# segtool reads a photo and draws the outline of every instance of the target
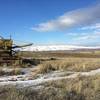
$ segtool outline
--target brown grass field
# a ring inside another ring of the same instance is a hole
[[[67,58],[65,59],[58,60],[52,61],[46,61],[41,64],[38,66],[40,74],[41,73],[47,73],[51,71],[59,70],[63,70],[66,71],[64,70],[69,71],[83,71],[81,72],[85,71],[96,70],[94,69],[100,68],[100,59],[98,58]]]
[[[16,87],[10,86],[0,87],[0,100],[100,100],[100,75],[94,75],[96,76],[88,77],[82,77],[80,76],[74,79],[69,79],[58,81],[54,81],[48,82],[44,84],[40,84],[44,87],[38,90],[33,89],[30,87],[22,89],[17,89]]]
[[[65,79],[53,81],[50,81],[39,85],[44,86],[41,88],[36,90],[31,87],[18,89],[16,87],[10,86],[0,87],[0,100],[100,100],[100,74],[96,74],[98,75],[88,76],[79,76],[73,79]],[[86,72],[100,68],[100,52],[96,50],[96,51],[88,51],[83,52],[83,51],[68,52],[64,51],[60,52],[21,52],[20,55],[21,55],[28,58],[29,57],[34,60],[35,58],[35,60],[37,64],[37,70],[34,71],[35,75],[42,74],[44,75],[53,71],[63,71],[82,72]],[[17,73],[16,71],[12,74],[16,74],[20,72],[18,71]],[[39,59],[39,63],[37,63],[37,62]],[[0,73],[2,74],[2,70]]]

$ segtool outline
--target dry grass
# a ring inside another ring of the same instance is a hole
[[[100,68],[100,59],[98,58],[67,58],[67,59],[52,61],[48,61],[43,63],[38,66],[39,71],[38,69],[39,73],[47,73],[51,71],[60,70],[75,71],[89,71],[95,69]]]
[[[21,70],[22,69],[16,68],[15,68],[9,71],[6,71],[1,68],[0,71],[0,76],[7,75],[7,76],[10,75],[18,75],[23,74]]]
[[[70,79],[55,81],[48,82],[44,84],[39,84],[43,86],[44,86],[44,87],[37,90],[33,89],[33,87],[31,87],[20,89],[16,89],[15,87],[11,86],[0,87],[0,100],[100,100],[100,75],[94,75],[96,76],[88,77],[83,77],[79,76],[79,77],[74,79]]]
[[[16,89],[16,87],[10,86],[0,87],[0,100],[100,100],[100,75],[94,75],[96,76],[84,77],[80,76],[74,79],[66,79],[54,81],[50,81],[46,83],[40,84],[40,86],[44,86],[42,88],[35,90],[34,87],[30,87],[21,89]],[[45,61],[37,67],[37,69],[32,73],[39,74],[37,73],[42,73],[42,74],[57,70],[76,71],[89,71],[95,69],[100,68],[100,59],[95,57],[97,56],[95,55],[92,56],[96,58],[91,58],[91,55],[85,55],[87,54],[79,55],[75,55],[71,54],[76,57],[73,57],[71,56],[65,59],[59,60]],[[20,73],[20,71],[18,70],[14,70],[13,73],[14,74]],[[53,54],[53,56],[50,53],[51,57],[59,56],[57,55],[59,54]],[[0,73],[1,75],[6,73],[4,73],[1,69]],[[88,56],[88,58],[84,58],[84,56]],[[62,53],[59,57],[61,56],[63,57]],[[68,56],[66,55],[65,55],[66,57]],[[79,57],[80,56],[82,57]]]
[[[61,57],[59,58],[73,57],[79,57],[84,58],[82,57],[91,58],[97,58],[98,57],[99,59],[100,55],[100,50],[89,50],[85,51],[83,50],[77,51],[73,51],[69,50],[71,51],[50,51],[52,52],[48,51],[46,51],[42,52],[44,51],[38,52],[40,51],[34,52],[20,52],[21,56],[26,57],[40,58],[47,58],[54,57],[58,58]]]
[[[53,100],[99,100],[100,98],[100,75],[94,75],[96,76],[88,77],[83,77],[79,76],[78,78],[72,79],[63,80],[57,81],[52,81],[48,83],[48,82],[45,84],[44,95],[49,95],[50,97],[51,93],[51,89],[53,94],[54,92],[55,94],[55,99],[50,99]],[[45,92],[48,91],[47,93]]]

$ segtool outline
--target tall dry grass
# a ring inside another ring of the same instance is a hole
[[[48,82],[45,84],[44,95],[49,95],[49,96],[51,95],[51,91],[50,91],[51,89],[53,94],[54,91],[58,93],[55,94],[55,98],[54,100],[61,100],[59,99],[64,100],[99,100],[100,98],[100,75],[94,75],[96,76],[88,77],[84,77],[80,76],[74,79],[66,79],[55,81]],[[47,93],[45,92],[48,91]],[[50,99],[52,100],[54,99]]]
[[[47,73],[51,71],[59,70],[63,70],[66,71],[64,70],[71,71],[88,71],[93,70],[99,68],[100,68],[100,59],[98,58],[69,58],[61,60],[49,61],[45,62],[39,65],[38,68],[40,70],[37,70],[41,73]]]
[[[0,100],[100,100],[100,75],[96,75],[94,76],[86,77],[82,77],[80,76],[74,79],[66,79],[54,81],[50,81],[46,83],[41,84],[39,85],[44,87],[39,89],[34,89],[34,85],[32,88],[32,86],[27,88],[23,88],[17,89],[16,87],[10,86],[0,87]]]

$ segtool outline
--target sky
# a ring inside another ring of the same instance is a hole
[[[80,45],[89,45],[87,46],[94,45],[100,45],[100,0],[0,0],[0,35],[8,39],[11,34],[13,40],[17,42],[24,43],[45,44],[61,44]]]

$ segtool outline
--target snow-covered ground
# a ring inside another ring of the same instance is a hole
[[[31,46],[25,47],[21,50],[24,51],[52,51],[65,50],[72,50],[85,49],[100,49],[100,46],[91,47],[93,46],[90,47],[86,46],[82,46],[68,45],[33,45]]]
[[[32,79],[26,80],[19,80],[20,78],[24,78],[23,79],[27,77],[27,75],[22,75],[14,76],[4,77],[0,77],[0,82],[1,80],[0,85],[0,86],[11,85],[15,86],[19,88],[29,87],[33,86],[31,87],[37,88],[39,85],[41,87],[40,83],[41,84],[42,84],[46,82],[59,80],[71,78],[75,78],[79,76],[79,75],[84,76],[92,76],[98,74],[100,75],[100,67],[99,69],[93,70],[89,72],[76,72],[62,71],[56,71],[43,75],[41,74],[40,76],[35,79],[31,80]],[[10,80],[13,78],[17,79],[15,80]]]

